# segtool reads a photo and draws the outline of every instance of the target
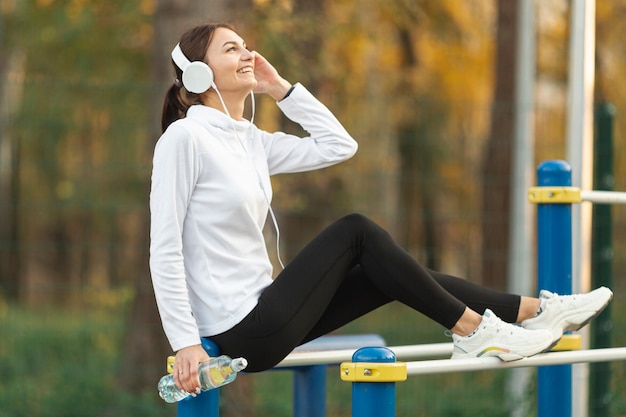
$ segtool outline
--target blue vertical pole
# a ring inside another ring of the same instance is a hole
[[[554,204],[538,204],[538,259],[538,289],[544,289],[561,294],[571,294],[572,288],[572,224],[571,203],[558,203]],[[572,378],[571,365],[558,365],[538,368],[538,417],[570,417],[572,413],[572,400],[571,396]],[[571,186],[571,167],[565,161],[545,161],[538,168],[538,186]]]
[[[219,389],[212,389],[214,390],[205,391],[195,397],[190,396],[178,402],[178,417],[219,417]],[[219,347],[213,342],[206,338],[201,338],[202,346],[208,354],[209,356],[214,357],[219,356],[220,352]]]
[[[395,417],[396,401],[396,382],[352,382],[352,417]],[[383,347],[368,347],[357,350],[353,355],[352,359],[353,363],[366,362],[385,363],[396,362],[396,357],[392,350]]]
[[[294,417],[325,417],[326,413],[326,365],[313,365],[294,368]]]

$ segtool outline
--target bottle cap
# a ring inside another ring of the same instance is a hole
[[[233,371],[238,372],[239,372],[247,367],[248,363],[246,359],[241,357],[240,358],[236,358],[232,360],[230,366]]]

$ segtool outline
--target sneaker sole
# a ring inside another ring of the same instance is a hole
[[[557,342],[550,342],[545,344],[545,345],[535,349],[524,351],[526,352],[515,353],[511,352],[503,354],[498,356],[502,361],[509,362],[519,360],[536,355],[536,354],[545,352],[549,351],[552,347],[558,343],[558,339]]]
[[[562,337],[563,336],[559,337],[559,338],[552,342],[550,346],[541,352],[542,353],[546,353],[551,351],[560,341]]]
[[[470,359],[475,358],[496,357],[505,362],[517,361],[527,357],[533,356],[536,354],[546,352],[548,351],[557,344],[558,340],[555,342],[548,342],[541,346],[524,351],[520,351],[514,352],[509,349],[497,346],[493,346],[485,349],[479,352],[472,352],[464,354],[453,354],[451,359]]]
[[[606,308],[613,298],[613,294],[611,293],[608,299],[606,299],[604,303],[594,311],[589,311],[580,313],[576,315],[571,316],[562,319],[559,323],[558,327],[563,329],[561,335],[554,334],[555,337],[558,336],[555,343],[559,341],[565,331],[577,331],[585,326],[603,312]]]

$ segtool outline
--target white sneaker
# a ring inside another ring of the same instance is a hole
[[[528,330],[516,325],[506,323],[496,316],[491,310],[487,309],[483,315],[482,321],[476,330],[470,336],[460,336],[452,334],[454,348],[451,359],[461,359],[487,357],[495,356],[504,361],[518,360],[547,350],[553,345],[552,334],[546,330]]]
[[[601,287],[586,294],[564,295],[559,295],[546,290],[540,291],[540,298],[545,300],[543,310],[536,316],[526,320],[521,323],[522,327],[529,329],[547,329],[552,333],[554,342],[558,341],[562,336],[565,331],[574,331],[578,330],[602,312],[612,299],[613,295],[612,291],[605,287]]]

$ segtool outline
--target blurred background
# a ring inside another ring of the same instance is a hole
[[[169,54],[183,32],[206,21],[226,21],[234,24],[251,49],[259,50],[290,82],[301,82],[326,104],[360,143],[358,155],[344,164],[317,172],[274,177],[274,206],[280,226],[283,259],[288,260],[324,226],[349,211],[366,213],[388,229],[400,243],[424,265],[500,289],[511,288],[514,260],[527,258],[510,251],[510,234],[516,220],[513,209],[516,111],[519,100],[519,37],[530,30],[535,41],[532,51],[531,170],[546,159],[566,159],[570,46],[573,0],[531,1],[534,18],[529,27],[520,23],[520,0],[213,0],[0,0],[0,416],[175,416],[177,406],[164,404],[156,393],[156,383],[164,373],[169,349],[156,310],[148,266],[149,222],[148,200],[152,153],[160,132],[161,105],[174,76]],[[522,399],[512,401],[507,389],[508,371],[421,377],[399,385],[398,412],[399,416],[504,416],[522,408],[533,416],[534,389],[532,377]],[[626,191],[624,43],[626,36],[626,0],[600,0],[595,7],[594,106],[610,105],[613,116],[613,150],[598,163],[614,165],[613,188]],[[260,375],[244,375],[223,390],[223,416],[291,416],[290,374],[272,371]],[[339,331],[380,333],[389,345],[446,342],[443,329],[402,306],[393,303]],[[607,371],[611,382],[602,401],[605,415],[626,415],[625,364],[617,362]],[[626,266],[626,209],[612,208],[612,275],[622,277]],[[256,125],[266,130],[301,131],[282,116],[271,99],[257,96]],[[350,387],[329,370],[328,416],[350,416]],[[625,284],[615,279],[612,312],[615,330],[626,322]],[[623,332],[613,330],[612,345],[625,346]],[[535,282],[534,254],[524,264]],[[268,247],[273,248],[276,234],[267,226]]]

